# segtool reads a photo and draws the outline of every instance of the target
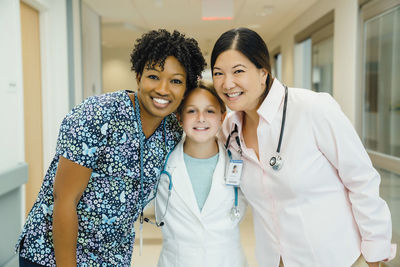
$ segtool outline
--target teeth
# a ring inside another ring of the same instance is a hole
[[[204,130],[208,128],[205,127],[198,127],[194,129],[200,130]]]
[[[242,92],[237,92],[235,93],[229,93],[227,94],[229,98],[230,97],[236,97],[240,95],[241,93]]]
[[[164,99],[158,98],[153,98],[154,101],[160,104],[165,104],[169,103],[169,101]]]

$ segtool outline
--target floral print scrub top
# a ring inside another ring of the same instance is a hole
[[[140,167],[139,126],[135,116],[135,110],[127,91],[120,91],[89,98],[70,112],[62,122],[57,144],[56,153],[46,174],[37,199],[30,212],[17,245],[24,239],[20,252],[20,256],[36,263],[47,266],[56,266],[52,237],[53,184],[60,155],[93,171],[88,184],[77,206],[78,222],[77,255],[77,266],[130,266],[135,233],[133,226],[141,211],[142,200],[140,193]],[[150,138],[145,139],[143,161],[144,165],[143,198],[147,199],[156,182],[166,154],[179,142],[182,132],[175,115],[171,114],[165,118],[165,132],[162,122]]]

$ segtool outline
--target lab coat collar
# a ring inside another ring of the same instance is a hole
[[[176,194],[181,198],[184,203],[201,222],[201,216],[205,214],[212,209],[219,206],[221,201],[223,201],[221,194],[225,186],[224,180],[225,176],[225,164],[227,155],[222,143],[218,142],[219,152],[218,161],[213,176],[210,191],[201,212],[198,206],[188,172],[185,165],[183,153],[183,146],[185,139],[184,135],[182,139],[178,144],[175,150],[171,155],[167,165],[167,169],[171,174],[173,187]]]
[[[280,106],[284,104],[283,103],[285,92],[285,88],[281,83],[280,81],[275,78],[268,94],[265,99],[262,103],[257,111],[258,115],[264,119],[270,124],[271,124],[274,118],[278,112],[280,108]]]
[[[197,201],[194,194],[192,186],[185,164],[184,160],[183,147],[185,140],[186,135],[183,135],[181,140],[173,151],[167,164],[167,169],[170,173],[172,178],[172,184],[174,189],[175,189],[173,193],[177,194],[194,214],[195,216],[200,217],[200,211],[198,207]]]
[[[213,175],[211,187],[209,193],[205,202],[202,209],[201,214],[205,214],[208,212],[219,208],[221,204],[219,202],[224,201],[225,197],[222,197],[223,191],[225,191],[227,186],[225,183],[225,169],[227,160],[227,156],[226,151],[222,143],[218,142],[219,153],[217,165],[216,166]]]

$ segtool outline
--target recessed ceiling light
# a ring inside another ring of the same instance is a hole
[[[256,16],[260,16],[264,17],[273,12],[274,6],[270,5],[264,5],[261,10],[256,13]]]
[[[233,18],[233,0],[202,0],[202,19],[205,20],[232,20]]]
[[[202,17],[202,20],[208,21],[223,20],[231,20],[234,18],[230,17]]]
[[[163,7],[163,1],[161,0],[154,0],[154,2],[155,6],[159,8]]]

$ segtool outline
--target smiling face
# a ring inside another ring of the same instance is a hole
[[[261,98],[265,90],[268,71],[263,68],[259,69],[245,56],[240,51],[230,49],[223,52],[217,57],[213,70],[213,78],[214,86],[219,95],[228,107],[232,110],[249,112],[257,110],[263,100]]]
[[[183,98],[186,88],[186,71],[179,61],[174,56],[170,56],[165,59],[164,70],[159,65],[155,65],[154,68],[144,68],[142,75],[137,77],[138,87],[138,97],[140,105],[142,118],[153,120],[156,122],[161,122],[163,118],[176,110]]]
[[[215,142],[215,137],[222,123],[224,115],[221,111],[221,107],[216,97],[206,90],[201,88],[197,88],[189,94],[185,100],[184,106],[180,115],[181,122],[186,135],[186,141],[197,143]]]

